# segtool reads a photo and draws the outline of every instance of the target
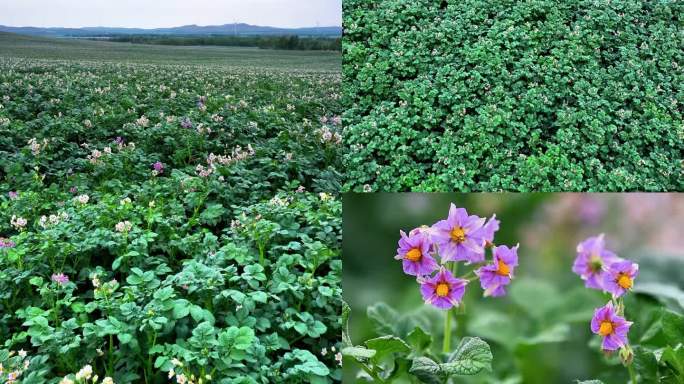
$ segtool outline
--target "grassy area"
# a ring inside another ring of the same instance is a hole
[[[189,64],[216,65],[232,67],[251,67],[273,69],[299,70],[317,72],[336,72],[340,70],[342,56],[337,52],[289,51],[281,50],[264,50],[256,48],[235,47],[179,46],[146,45],[70,39],[60,39],[26,36],[8,33],[0,33],[0,57],[35,59],[145,63],[158,64]]]

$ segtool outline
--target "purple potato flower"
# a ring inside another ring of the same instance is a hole
[[[455,278],[451,272],[443,267],[432,277],[429,277],[419,280],[421,293],[426,303],[430,304],[439,309],[449,309],[460,304],[468,281],[463,279]]]
[[[418,276],[428,275],[440,267],[430,254],[431,250],[431,244],[428,235],[419,230],[413,229],[407,237],[405,231],[400,231],[401,237],[398,243],[399,247],[395,259],[402,260],[404,273],[411,275]]]
[[[624,317],[619,316],[615,311],[611,301],[603,307],[596,309],[593,317],[591,321],[591,328],[592,332],[603,337],[602,349],[608,351],[614,351],[628,344],[627,335],[632,322],[626,321]]]
[[[63,285],[69,282],[69,280],[68,276],[62,273],[58,273],[60,274],[52,274],[51,279],[53,281],[60,285]]]
[[[628,260],[623,260],[609,264],[608,269],[603,275],[603,286],[604,290],[611,293],[614,298],[620,297],[630,289],[632,288],[634,280],[638,274],[639,265]]]
[[[493,233],[498,225],[498,221],[485,228],[486,219],[473,215],[468,215],[466,209],[462,208],[458,208],[452,203],[450,207],[448,218],[438,222],[433,226],[434,232],[433,238],[438,248],[439,254],[443,262],[448,261],[457,261],[480,262],[484,261],[485,254],[484,250],[484,246],[487,236],[491,235],[493,238]]]
[[[17,245],[14,242],[9,239],[3,238],[0,237],[0,249],[7,248],[13,248]]]
[[[18,193],[15,191],[10,191],[8,194],[9,198],[12,200],[16,199],[18,197]]]
[[[606,249],[605,246],[604,234],[598,236],[590,237],[578,244],[577,249],[577,256],[571,269],[582,278],[585,282],[586,287],[590,288],[603,290],[604,274],[610,264],[622,260],[614,253]]]
[[[475,273],[480,279],[481,286],[484,290],[484,296],[488,296],[497,297],[505,295],[505,286],[508,285],[513,277],[514,269],[518,264],[518,259],[517,252],[519,245],[511,248],[502,245],[493,248],[493,263],[479,268]]]
[[[155,171],[159,174],[163,173],[164,170],[164,166],[162,162],[158,161],[152,165]]]
[[[193,124],[191,120],[187,117],[186,117],[182,119],[180,124],[182,128],[186,128],[186,129],[194,127],[193,126]]]

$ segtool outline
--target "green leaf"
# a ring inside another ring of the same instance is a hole
[[[376,353],[372,360],[378,361],[382,360],[386,356],[396,353],[408,353],[410,349],[409,345],[399,338],[391,335],[389,335],[371,339],[366,341],[365,344],[368,349],[375,350]]]
[[[183,299],[179,299],[174,301],[173,312],[173,318],[176,319],[180,319],[186,317],[190,312],[190,304],[187,300]]]
[[[655,282],[646,282],[637,284],[633,288],[633,292],[640,293],[652,296],[658,299],[662,302],[666,304],[672,303],[677,305],[684,310],[684,290],[683,290],[676,286],[672,285]]]
[[[540,332],[533,337],[528,338],[524,338],[520,340],[521,343],[527,345],[535,345],[549,343],[556,343],[563,342],[569,339],[570,333],[570,327],[568,324],[560,323],[553,326]]]
[[[394,334],[393,325],[399,317],[397,312],[384,302],[379,302],[367,308],[367,315],[375,327],[376,332],[379,334]]]
[[[357,347],[351,346],[353,347],[346,347],[342,348],[341,352],[343,356],[351,357],[359,361],[363,361],[371,358],[376,355],[376,350],[369,349],[362,347]]]
[[[667,339],[674,342],[678,340],[684,342],[684,317],[674,312],[667,310],[663,310],[662,318],[661,319],[662,325],[662,329],[664,334]]]
[[[541,319],[554,308],[557,303],[562,301],[556,287],[544,281],[528,279],[519,279],[515,284],[511,284],[510,293],[511,299],[529,315],[537,319]]]
[[[117,335],[118,340],[123,344],[127,344],[131,341],[133,337],[131,334],[125,333],[121,333]]]
[[[457,348],[450,356],[447,363],[441,365],[442,370],[448,375],[473,375],[478,373],[483,369],[491,371],[491,364],[493,357],[489,345],[482,339],[475,337],[464,337]]]
[[[227,213],[227,210],[220,204],[214,203],[216,204],[209,204],[205,210],[200,214],[200,222],[211,225],[216,225],[220,220],[221,216]]]
[[[663,351],[660,361],[673,371],[675,375],[679,380],[680,383],[684,381],[684,345],[680,344],[679,348],[675,349],[670,346],[666,347]]]
[[[640,346],[636,346],[634,349],[634,357],[633,364],[644,382],[658,382],[658,364],[655,356],[653,352]]]
[[[406,339],[409,344],[413,346],[416,350],[420,351],[424,350],[430,346],[432,342],[432,336],[428,333],[425,332],[422,328],[417,326],[408,334]]]
[[[422,382],[428,384],[442,384],[442,375],[440,365],[434,361],[426,357],[419,357],[414,359],[413,359],[411,367],[409,370],[410,373],[418,378]]]

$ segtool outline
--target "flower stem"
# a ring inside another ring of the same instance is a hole
[[[445,313],[444,335],[443,346],[443,351],[445,354],[450,352],[450,348],[451,328],[451,317],[450,310],[447,310]]]
[[[630,377],[630,384],[637,384],[636,374],[635,373],[634,368],[632,364],[627,365],[627,366]]]

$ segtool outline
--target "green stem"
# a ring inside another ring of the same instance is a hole
[[[451,317],[450,310],[447,310],[445,313],[444,333],[443,348],[443,352],[446,354],[450,352],[451,327]]]
[[[632,364],[627,365],[627,366],[630,377],[630,383],[633,384],[637,384],[636,375]]]
[[[384,381],[373,369],[369,368],[366,364],[362,363],[360,364],[364,371],[370,375],[376,382],[381,383],[385,383],[385,379]]]

